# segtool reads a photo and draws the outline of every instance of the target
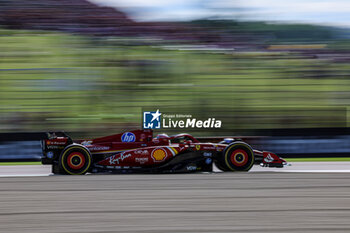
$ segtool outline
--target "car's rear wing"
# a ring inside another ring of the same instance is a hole
[[[46,132],[46,138],[44,139],[54,139],[60,137],[72,138],[70,136],[63,131],[52,131],[50,132]]]
[[[41,145],[43,154],[41,160],[43,165],[44,164],[53,164],[54,160],[56,160],[64,149],[67,146],[73,143],[72,139],[69,135],[62,131],[55,131],[53,132],[46,132],[46,138],[45,138],[41,141]]]
[[[44,153],[47,148],[47,144],[56,144],[51,142],[57,140],[62,141],[63,139],[66,143],[64,144],[72,144],[73,142],[72,138],[69,135],[62,131],[52,131],[50,132],[46,132],[46,137],[41,140],[41,146]]]

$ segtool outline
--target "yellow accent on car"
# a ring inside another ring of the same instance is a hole
[[[175,153],[175,156],[178,152],[174,147],[170,147]]]

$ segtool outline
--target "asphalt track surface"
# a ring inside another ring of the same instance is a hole
[[[97,175],[75,176],[47,176],[48,167],[36,166],[36,171],[28,166],[14,167],[6,166],[0,167],[0,225],[0,232],[99,232],[103,233],[122,232],[147,232],[151,233],[170,232],[350,232],[350,172],[350,163],[296,163],[285,169],[271,169],[255,167],[251,173],[224,173],[161,175]],[[7,169],[21,169],[22,175],[17,170],[10,178]],[[317,172],[325,168],[330,168],[325,172]]]

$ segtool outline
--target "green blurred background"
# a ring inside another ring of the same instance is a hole
[[[185,23],[185,27],[193,27],[225,38],[219,42],[194,39],[190,40],[174,38],[160,39],[154,36],[93,36],[81,34],[46,30],[0,29],[0,132],[63,130],[81,135],[102,135],[142,127],[141,120],[142,109],[161,109],[170,108],[179,113],[190,111],[197,119],[206,119],[213,116],[223,121],[222,129],[205,130],[201,128],[194,132],[198,135],[221,134],[234,134],[236,130],[257,129],[320,127],[349,127],[348,107],[350,102],[349,41],[337,28],[305,25],[272,25],[260,22],[240,23],[233,21],[200,20]]]

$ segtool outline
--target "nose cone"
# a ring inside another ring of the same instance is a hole
[[[263,154],[263,164],[265,164],[265,166],[276,167],[282,167],[289,164],[285,161],[285,160],[274,153],[266,151],[264,151]]]

